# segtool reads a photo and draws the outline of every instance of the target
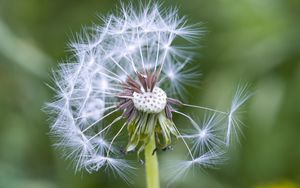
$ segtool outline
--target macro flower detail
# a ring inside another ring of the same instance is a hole
[[[190,159],[178,165],[186,165],[183,169],[187,169],[194,164],[206,166],[214,165],[231,143],[232,135],[237,132],[239,121],[236,116],[237,109],[246,102],[249,97],[246,87],[242,86],[237,90],[229,112],[220,111],[205,107],[184,103],[183,96],[187,91],[186,86],[195,85],[199,79],[199,74],[191,62],[192,54],[187,50],[192,47],[193,41],[203,32],[196,27],[187,25],[185,18],[179,18],[177,9],[163,9],[158,5],[152,3],[136,9],[132,6],[122,6],[118,10],[120,14],[102,17],[103,25],[84,29],[83,33],[77,36],[76,42],[70,44],[73,54],[71,58],[65,62],[60,64],[58,70],[53,72],[55,85],[53,89],[56,93],[54,100],[47,104],[46,110],[52,117],[51,133],[56,139],[56,145],[64,150],[66,158],[72,158],[76,165],[76,171],[83,168],[90,172],[97,171],[104,166],[109,168],[127,180],[129,171],[135,168],[126,159],[127,154],[136,152],[140,160],[140,154],[153,138],[156,147],[153,152],[170,148],[174,140],[181,140],[186,147]],[[213,112],[201,123],[180,110],[182,107]],[[189,123],[179,127],[174,120],[174,115],[184,117]],[[180,46],[176,39],[191,45]]]
[[[157,75],[156,71],[152,73],[148,70],[146,74],[142,74],[138,72],[136,76],[139,81],[135,81],[131,78],[129,76],[123,87],[124,91],[119,94],[117,98],[120,98],[119,108],[123,113],[123,117],[127,120],[128,124],[129,142],[126,148],[126,152],[134,150],[140,142],[143,142],[141,147],[139,148],[138,153],[143,150],[145,146],[148,142],[152,134],[157,134],[156,143],[162,148],[167,148],[171,143],[171,135],[178,136],[176,130],[175,125],[172,121],[172,105],[181,103],[175,99],[168,98],[165,92],[160,88],[156,86]]]

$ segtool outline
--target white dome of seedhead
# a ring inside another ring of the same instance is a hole
[[[230,143],[232,133],[235,133],[238,121],[235,116],[235,112],[249,97],[245,87],[240,87],[233,100],[231,110],[227,112],[220,111],[209,108],[184,103],[182,96],[189,91],[184,87],[195,84],[199,79],[197,65],[187,68],[187,64],[194,65],[190,62],[192,54],[185,49],[203,32],[194,26],[188,25],[184,17],[178,17],[178,9],[162,9],[159,4],[153,4],[142,5],[137,10],[132,6],[121,6],[118,10],[116,15],[110,14],[102,18],[103,24],[86,29],[77,37],[77,41],[70,43],[73,54],[69,60],[60,64],[58,69],[53,72],[54,88],[56,94],[53,101],[48,103],[46,109],[52,118],[51,133],[55,138],[56,145],[60,147],[65,153],[66,158],[72,158],[76,165],[76,170],[85,169],[90,172],[97,171],[103,167],[108,167],[125,179],[130,178],[128,173],[136,168],[128,163],[126,155],[130,152],[140,153],[148,143],[151,136],[155,134],[155,140],[158,150],[169,148],[175,138],[185,143],[190,159],[184,163],[186,169],[195,164],[202,166],[213,165],[223,152],[224,147]],[[186,114],[178,110],[181,106],[189,107],[199,114],[203,110],[214,112],[203,124]],[[186,118],[187,122],[184,126],[177,126],[173,119],[174,114]],[[177,46],[175,39],[182,38],[185,42],[184,46]],[[226,126],[225,134],[216,135],[218,128]],[[193,131],[188,134],[183,134],[182,128]]]
[[[154,87],[153,91],[151,92],[145,92],[141,93],[135,92],[131,95],[133,96],[132,101],[134,105],[135,108],[139,111],[141,111],[147,113],[151,113],[155,114],[159,113],[165,109],[167,102],[167,98],[166,94],[163,90],[158,87]]]

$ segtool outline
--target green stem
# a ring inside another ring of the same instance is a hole
[[[156,147],[155,138],[155,133],[153,133],[148,144],[145,147],[145,160],[146,172],[147,188],[158,188],[160,187],[159,180],[159,174],[157,156],[155,152],[153,155],[153,151],[154,151]]]

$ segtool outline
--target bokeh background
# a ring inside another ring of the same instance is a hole
[[[205,37],[198,41],[202,48],[195,49],[198,55],[194,61],[199,64],[203,75],[197,89],[191,89],[191,94],[186,99],[191,103],[221,107],[228,102],[226,99],[237,83],[244,80],[250,83],[255,94],[248,103],[243,120],[245,124],[240,142],[230,153],[230,159],[217,169],[196,172],[187,176],[185,180],[171,185],[170,187],[209,188],[300,188],[300,44],[300,0],[213,0],[209,1],[199,0],[167,0],[162,6],[178,6],[182,15],[187,15],[191,23],[202,22],[207,31]],[[111,0],[91,0],[87,1],[69,0],[0,0],[0,188],[84,188],[129,187],[144,187],[143,167],[134,179],[135,183],[129,185],[111,174],[102,173],[88,174],[84,172],[75,173],[69,161],[62,159],[59,153],[51,147],[52,142],[49,138],[47,116],[40,110],[45,101],[49,101],[53,94],[46,84],[50,82],[50,70],[68,55],[66,45],[74,32],[80,31],[82,25],[92,25],[93,22],[101,24],[96,14],[106,14],[115,9],[119,1]],[[158,157],[167,159],[181,150],[180,146],[174,153],[163,153]],[[162,177],[162,188],[167,186]]]

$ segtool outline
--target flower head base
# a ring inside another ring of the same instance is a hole
[[[126,148],[126,152],[134,150],[141,142],[141,145],[138,151],[138,154],[143,150],[145,146],[149,141],[151,135],[156,133],[156,142],[161,143],[161,147],[164,148],[171,144],[171,134],[177,136],[177,134],[174,123],[172,121],[172,106],[171,108],[172,102],[169,102],[166,93],[162,89],[158,87],[156,81],[158,77],[156,72],[150,73],[151,70],[146,70],[147,74],[145,75],[138,73],[135,75],[138,82],[134,81],[130,76],[124,84],[124,91],[119,94],[118,98],[120,98],[119,109],[123,111],[123,115],[127,120],[128,124],[129,142]],[[162,140],[161,142],[160,137]]]
[[[162,89],[158,87],[154,87],[153,91],[149,92],[140,93],[134,92],[133,95],[133,103],[135,108],[140,111],[147,113],[152,113],[156,114],[159,113],[165,109],[167,102],[167,98],[166,94]]]
[[[128,163],[121,149],[126,153],[135,151],[139,154],[149,142],[150,136],[155,135],[157,147],[163,149],[172,144],[172,138],[182,140],[186,147],[190,157],[189,162],[180,164],[197,164],[202,165],[211,164],[216,161],[222,148],[226,147],[232,138],[231,133],[235,132],[238,121],[235,115],[238,109],[249,97],[245,87],[241,87],[235,95],[231,110],[227,112],[220,111],[205,107],[187,104],[178,99],[184,92],[186,85],[193,85],[198,79],[197,69],[186,68],[192,55],[183,48],[176,46],[175,38],[182,38],[189,42],[193,41],[200,32],[192,26],[186,25],[186,19],[178,17],[176,9],[166,10],[161,10],[160,6],[155,4],[147,4],[137,11],[131,6],[121,6],[120,16],[110,15],[103,18],[104,26],[97,26],[92,28],[89,35],[85,29],[83,36],[79,36],[77,42],[70,44],[75,57],[65,63],[60,65],[58,71],[53,72],[56,96],[54,101],[47,104],[47,110],[53,119],[51,133],[58,138],[58,146],[63,148],[68,158],[73,158],[76,163],[76,169],[86,168],[89,172],[98,170],[104,166],[109,167],[126,179],[128,171],[134,169]],[[223,117],[215,121],[215,115],[207,119],[202,127],[192,118],[188,115],[175,109],[182,106],[190,107],[194,109],[211,111]],[[194,131],[187,135],[181,135],[181,128],[172,120],[175,114],[185,117]],[[124,131],[128,135],[127,144],[125,148],[117,142]],[[226,129],[224,137],[215,135],[215,127]]]

